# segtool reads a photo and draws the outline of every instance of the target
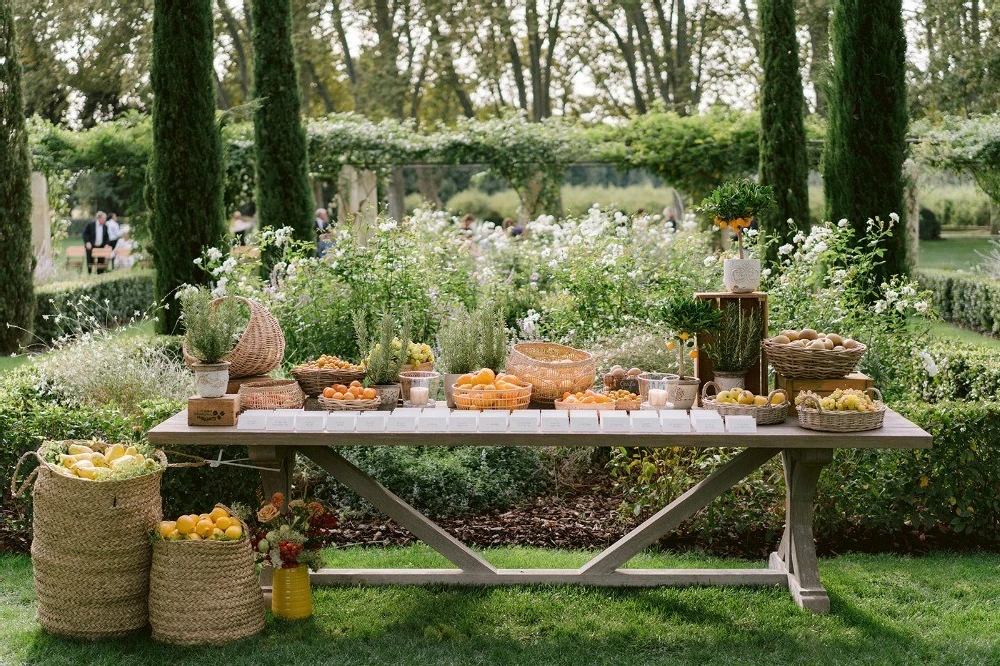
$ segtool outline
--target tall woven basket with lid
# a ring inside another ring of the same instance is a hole
[[[221,360],[230,362],[229,373],[231,379],[266,375],[279,366],[283,360],[285,347],[285,340],[277,319],[261,304],[254,300],[236,296],[223,298],[234,298],[247,306],[250,312],[250,318],[246,329],[231,352]],[[196,359],[190,355],[185,344],[183,348],[184,358],[188,365],[195,363]],[[213,303],[218,304],[223,299],[216,299]]]
[[[507,363],[507,372],[516,376],[522,381],[531,384],[531,403],[552,407],[567,392],[573,393],[592,388],[596,378],[596,363],[590,353],[560,344],[540,342],[529,342],[514,345]]]

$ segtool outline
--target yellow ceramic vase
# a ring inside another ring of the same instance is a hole
[[[303,619],[312,616],[311,591],[308,568],[304,565],[273,570],[272,585],[272,613],[276,616],[288,619]]]

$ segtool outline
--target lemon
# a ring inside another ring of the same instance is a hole
[[[212,535],[215,528],[214,524],[211,520],[205,519],[198,522],[195,528],[196,533],[203,537],[208,537]]]
[[[80,444],[70,444],[67,450],[67,454],[74,455],[84,453],[93,453],[93,449],[88,446]]]
[[[164,537],[168,540],[174,541],[175,540],[181,540],[183,537],[178,530],[175,529],[169,533]]]
[[[165,520],[160,522],[159,528],[159,532],[162,537],[165,538],[172,532],[176,530],[176,521]]]
[[[216,526],[213,531],[212,538],[217,540],[225,538],[225,532]]]
[[[212,519],[208,513],[203,513],[198,515],[198,519],[201,520],[212,520]]]
[[[214,521],[214,522],[218,522],[220,518],[229,517],[229,512],[219,506],[213,509],[209,515],[210,519]]]
[[[193,532],[186,535],[184,539],[191,540],[201,540],[201,537],[196,533]]]
[[[125,447],[120,444],[114,444],[106,450],[104,455],[109,463],[125,455]]]
[[[766,396],[758,395],[754,397],[753,402],[754,406],[764,406],[767,404],[767,400]]]
[[[176,522],[175,526],[179,533],[183,535],[187,535],[194,532],[196,525],[196,521],[193,520],[191,516],[180,516]]]
[[[786,396],[782,393],[776,393],[771,399],[771,404],[779,405],[785,402]]]
[[[238,540],[242,537],[243,533],[242,527],[239,525],[233,525],[226,529],[224,534],[227,539],[234,540]]]
[[[219,518],[215,521],[215,526],[220,529],[224,531],[234,524],[234,520],[228,516],[224,516]]]
[[[754,395],[749,391],[744,391],[738,396],[737,402],[742,405],[752,405],[754,401]]]

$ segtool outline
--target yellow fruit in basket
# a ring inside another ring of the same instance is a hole
[[[97,480],[98,477],[97,472],[98,468],[94,467],[89,461],[80,461],[71,469],[78,477],[90,480]],[[80,465],[86,465],[88,466],[78,467]]]
[[[196,527],[196,521],[189,515],[182,516],[177,519],[175,526],[179,533],[186,536],[187,535],[194,532]]]
[[[209,538],[219,540],[224,537],[224,532],[221,528],[215,527],[212,533]]]
[[[768,405],[767,396],[758,395],[754,397],[753,405],[758,407]]]
[[[495,373],[491,369],[485,368],[476,373],[474,384],[481,385],[492,384],[496,378]]]
[[[201,519],[196,525],[195,530],[201,537],[210,537],[214,531],[215,527],[214,523],[208,519]]]
[[[783,335],[778,335],[773,337],[770,341],[777,344],[789,344],[791,341],[787,336]]]
[[[76,476],[69,468],[62,466],[52,466],[52,471],[64,476],[77,478]]]
[[[224,535],[227,539],[234,540],[238,540],[242,537],[243,533],[242,527],[239,525],[233,525],[224,531]]]
[[[754,398],[754,394],[749,391],[743,391],[737,399],[737,403],[744,405],[749,405],[753,404]]]
[[[105,450],[105,456],[109,464],[113,461],[125,455],[125,447],[120,444],[115,444]]]
[[[200,535],[195,532],[192,532],[186,535],[185,534],[185,539],[190,540],[201,540],[202,538]]]
[[[377,396],[377,391],[373,388],[364,388],[362,392],[362,398],[366,400],[374,400]]]
[[[801,330],[798,334],[798,339],[811,340],[816,340],[818,337],[818,333],[813,329],[806,328]]]
[[[214,522],[218,522],[219,518],[227,518],[230,516],[229,512],[225,509],[221,507],[215,507],[209,514],[210,519]]]
[[[778,405],[785,403],[786,398],[785,393],[780,393],[775,393],[771,399],[771,404]]]
[[[164,538],[173,541],[177,540],[181,540],[183,537],[178,530],[174,529],[174,530],[168,533]]]
[[[455,380],[455,384],[460,386],[464,384],[472,384],[474,380],[473,374],[463,374]]]
[[[234,523],[234,521],[231,517],[227,516],[223,516],[215,520],[215,527],[224,531]]]
[[[120,471],[135,465],[141,464],[136,456],[132,455],[124,455],[109,462],[109,467],[115,471]]]
[[[128,446],[125,450],[125,455],[132,455],[134,456],[138,455],[138,450],[133,446]]]
[[[94,452],[91,456],[90,461],[97,467],[107,467],[108,465],[106,458],[102,453]]]
[[[88,446],[74,443],[69,445],[66,452],[70,455],[75,455],[85,453],[93,453],[93,449]]]
[[[175,531],[177,523],[174,521],[165,520],[160,522],[159,529],[159,533],[163,538],[167,538],[169,534]]]

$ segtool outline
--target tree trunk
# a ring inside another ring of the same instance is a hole
[[[398,166],[393,168],[391,173],[387,192],[389,217],[397,221],[402,220],[406,213],[405,202],[405,184],[403,168]]]

